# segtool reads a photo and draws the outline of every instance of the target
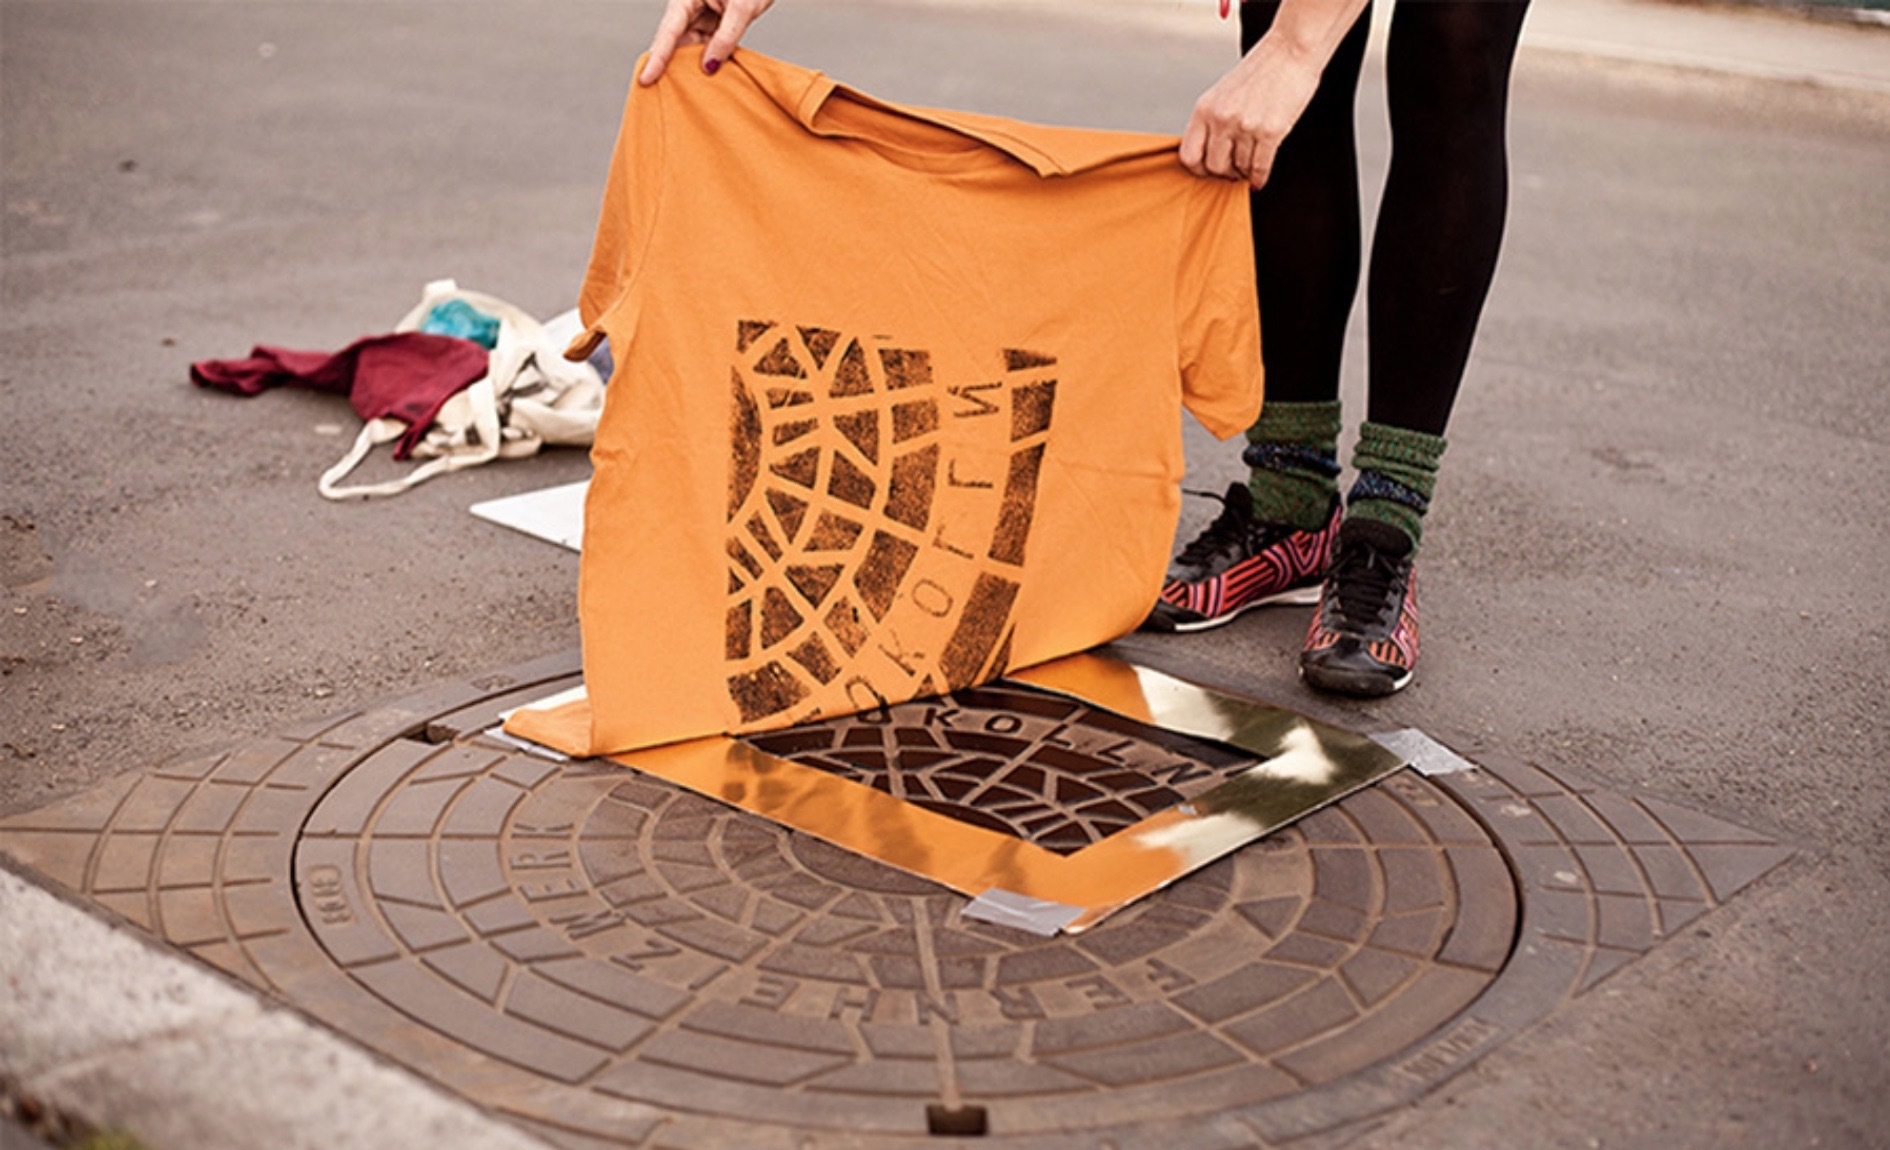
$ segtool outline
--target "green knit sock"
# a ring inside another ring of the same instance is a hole
[[[1263,521],[1288,523],[1302,530],[1317,531],[1326,525],[1337,490],[1337,442],[1341,424],[1341,404],[1336,401],[1304,403],[1270,402],[1265,405],[1258,421],[1246,432],[1249,444],[1242,457],[1252,469],[1250,484],[1256,516]]]
[[[1414,547],[1421,541],[1423,519],[1433,494],[1439,463],[1447,445],[1445,438],[1411,430],[1367,422],[1362,424],[1352,463],[1359,474],[1347,500],[1347,517],[1371,519],[1401,528],[1411,537]]]

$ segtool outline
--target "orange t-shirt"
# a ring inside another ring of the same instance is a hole
[[[586,697],[515,712],[506,730],[574,754],[613,753],[693,736],[767,729],[957,688],[1107,641],[1136,627],[1158,594],[1178,512],[1183,404],[1222,438],[1247,428],[1261,405],[1261,366],[1245,186],[1189,176],[1176,162],[1174,138],[1036,126],[988,116],[889,106],[815,73],[742,50],[713,78],[700,74],[698,50],[685,50],[658,85],[632,88],[580,307],[593,333],[607,334],[618,363],[595,440],[579,585]]]

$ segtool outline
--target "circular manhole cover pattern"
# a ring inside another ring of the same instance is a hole
[[[533,1130],[570,1145],[915,1145],[967,1129],[1023,1144],[1134,1145],[1182,1136],[1191,1145],[1251,1145],[1331,1132],[1418,1094],[1780,861],[1785,852],[1758,836],[1687,811],[1582,791],[1522,765],[1431,779],[1404,771],[1178,882],[1079,935],[1042,938],[960,917],[964,899],[935,885],[609,763],[547,761],[479,734],[502,708],[553,690],[576,669],[566,659],[445,689],[221,756],[160,768],[0,827],[0,843],[74,889]],[[1017,775],[1007,795],[1054,839],[1084,820],[1057,807],[1057,784],[1022,796]],[[843,726],[781,754],[923,744],[925,735],[893,729],[849,739]],[[1058,739],[1059,779],[1118,776],[1125,749],[1088,771]],[[1007,707],[998,691],[958,701],[973,717]],[[1018,773],[1030,749],[1010,744],[993,752]],[[1088,787],[1063,790],[1075,804],[1101,801]],[[934,784],[953,768],[948,755],[929,762]]]
[[[1497,848],[1477,823],[1418,777],[1360,795],[1184,880],[1083,934],[1046,939],[958,917],[964,899],[923,880],[615,766],[560,766],[514,751],[468,744],[424,756],[396,746],[343,778],[311,812],[295,855],[307,919],[334,965],[361,989],[444,1038],[538,1080],[531,1116],[566,1124],[602,1099],[646,1104],[709,1141],[763,1126],[832,1133],[926,1134],[929,1108],[982,1108],[992,1134],[1061,1134],[1202,1121],[1339,1080],[1438,1030],[1486,988],[1509,955],[1516,896]],[[799,748],[809,758],[865,743],[849,730],[904,746],[929,745],[930,731],[896,712],[891,723],[841,722]],[[960,727],[982,730],[987,716],[1014,715],[1001,692],[955,699]],[[1105,779],[1123,773],[1118,756],[1070,774]],[[1053,786],[1029,797],[1035,810],[1057,807]],[[996,750],[1007,763],[1028,757],[1009,745]],[[1020,802],[1013,791],[991,790],[1000,805]]]

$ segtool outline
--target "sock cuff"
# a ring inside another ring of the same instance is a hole
[[[1367,422],[1362,424],[1352,463],[1361,476],[1372,473],[1408,489],[1428,501],[1433,492],[1440,461],[1447,444],[1444,438],[1422,432]]]
[[[1355,466],[1361,469],[1370,468],[1386,470],[1378,464],[1421,468],[1435,472],[1448,445],[1443,437],[1423,432],[1368,421],[1361,424],[1355,452]]]
[[[1246,432],[1250,443],[1293,443],[1335,452],[1342,424],[1342,409],[1339,400],[1318,402],[1269,402],[1264,405],[1260,417]]]
[[[1441,435],[1432,435],[1427,431],[1413,431],[1408,427],[1394,427],[1389,424],[1376,424],[1368,420],[1359,425],[1359,457],[1367,456],[1386,463],[1399,463],[1436,471],[1436,463],[1444,457],[1444,449],[1451,444]],[[1370,467],[1370,462],[1359,463],[1359,467]]]

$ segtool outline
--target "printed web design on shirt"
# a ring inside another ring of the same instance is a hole
[[[952,690],[997,676],[1008,664],[1015,610],[1055,398],[1054,356],[1010,348],[992,355],[987,376],[941,380],[930,351],[894,345],[891,339],[781,322],[739,321],[731,376],[733,399],[728,525],[727,687],[745,725],[777,718],[798,722],[830,711],[870,709],[894,701]]]

